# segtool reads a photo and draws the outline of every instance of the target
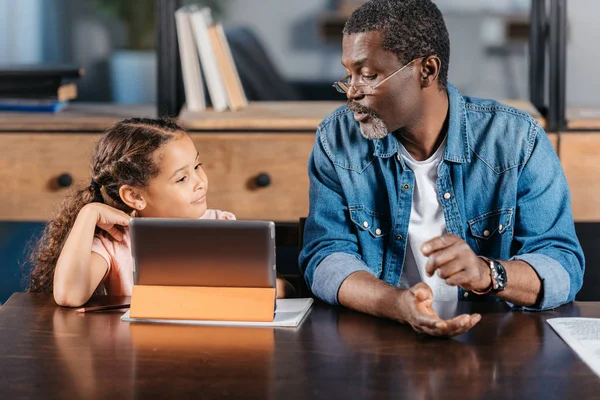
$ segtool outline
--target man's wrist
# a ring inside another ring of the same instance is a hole
[[[409,294],[409,290],[395,288],[397,292],[396,297],[396,307],[395,307],[393,319],[401,323],[408,323],[408,319],[407,304],[406,296]]]
[[[491,270],[488,262],[480,257],[478,257],[480,269],[484,270],[483,271],[483,279],[480,287],[472,290],[473,293],[483,295],[481,294],[486,294],[492,291],[493,287],[493,282]]]

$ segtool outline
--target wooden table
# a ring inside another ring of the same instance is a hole
[[[299,329],[233,328],[132,324],[120,322],[120,313],[110,312],[81,315],[70,309],[56,307],[51,296],[15,293],[0,310],[0,397],[4,399],[25,398],[71,398],[94,399],[164,398],[325,399],[335,398],[480,399],[580,399],[600,396],[600,380],[553,331],[544,321],[548,318],[563,316],[600,317],[600,303],[573,303],[552,311],[540,313],[511,312],[504,304],[460,303],[459,312],[481,312],[484,318],[473,330],[454,339],[436,339],[418,335],[407,326],[319,303],[313,309]],[[107,300],[97,297],[92,303]]]

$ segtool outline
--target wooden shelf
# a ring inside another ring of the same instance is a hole
[[[180,123],[190,130],[230,130],[241,131],[254,130],[263,131],[267,130],[288,131],[315,131],[318,125],[326,116],[344,103],[338,102],[322,101],[324,102],[251,102],[247,108],[239,111],[216,112],[211,110],[200,112],[190,112],[184,107],[179,118]]]
[[[570,108],[566,110],[567,118],[567,128],[570,130],[600,130],[600,108]]]
[[[156,107],[152,105],[140,106],[119,105],[110,103],[72,103],[66,110],[56,113],[4,112],[0,112],[0,131],[55,132],[84,132],[88,131],[97,132],[102,131],[112,124],[126,118],[135,117],[156,117]]]
[[[178,121],[190,131],[264,131],[303,131],[314,132],[319,124],[326,116],[344,103],[340,102],[325,101],[321,102],[252,102],[246,109],[234,112],[230,111],[220,112],[209,110],[202,112],[191,112],[183,108]],[[133,106],[104,103],[74,103],[66,110],[55,114],[47,113],[32,113],[0,112],[0,132],[15,132],[19,131],[34,132],[100,132],[119,120],[132,117],[156,117],[156,110],[152,105],[142,106]],[[523,100],[505,100],[503,103],[520,109],[530,114],[544,126],[545,120],[530,102]],[[593,123],[600,128],[600,110],[595,110],[598,118],[584,120]]]

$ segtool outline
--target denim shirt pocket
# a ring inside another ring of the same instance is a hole
[[[366,231],[374,238],[381,238],[389,234],[391,223],[389,216],[368,209],[363,206],[350,206],[349,209],[351,219],[354,223],[359,231]]]
[[[502,241],[511,242],[510,234],[512,225],[513,213],[513,209],[499,209],[499,210],[488,212],[482,215],[468,221],[469,228],[471,235],[475,240],[479,251],[479,255],[484,255],[492,257],[500,257],[502,248]]]
[[[351,220],[357,231],[358,239],[360,243],[360,251],[363,262],[371,269],[376,276],[380,276],[382,270],[383,270],[385,250],[391,227],[391,219],[388,215],[371,210],[361,205],[348,207]]]

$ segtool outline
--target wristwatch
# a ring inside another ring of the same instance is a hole
[[[487,289],[483,291],[472,290],[473,293],[481,295],[491,293],[497,293],[505,289],[507,282],[507,276],[506,271],[504,267],[499,261],[490,259],[483,256],[478,256],[488,264],[490,269],[491,283]]]

